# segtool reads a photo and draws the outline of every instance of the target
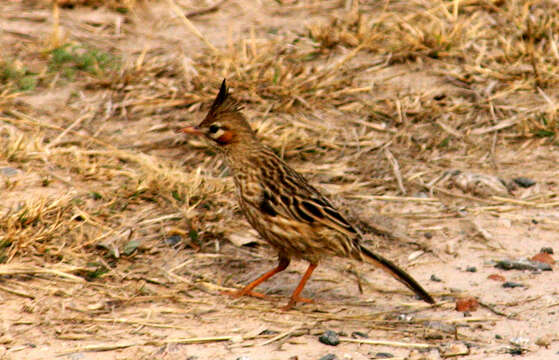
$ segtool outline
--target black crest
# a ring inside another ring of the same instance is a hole
[[[241,110],[242,108],[238,102],[229,95],[229,90],[226,83],[226,79],[224,79],[221,84],[219,92],[211,106],[209,113],[215,116],[217,113],[226,112],[235,112]]]
[[[229,96],[229,89],[227,88],[226,79],[223,79],[220,89],[220,90],[211,107],[211,110],[215,111],[216,110],[223,105]]]

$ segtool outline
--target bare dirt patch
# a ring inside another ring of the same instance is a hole
[[[174,12],[170,2],[64,1],[58,6],[39,1],[3,2],[0,6],[0,186],[0,359],[240,359],[318,359],[332,353],[339,359],[375,359],[389,352],[396,359],[463,359],[553,358],[559,351],[559,299],[557,270],[506,270],[495,267],[497,261],[530,259],[544,247],[559,251],[558,121],[559,24],[555,1],[517,2],[232,1],[176,1],[198,33]],[[437,298],[437,306],[424,305],[380,270],[334,258],[319,266],[305,292],[317,302],[286,312],[279,311],[307,266],[298,262],[261,287],[273,300],[229,299],[219,292],[239,287],[275,265],[274,255],[251,231],[238,210],[225,164],[205,144],[176,135],[174,129],[198,122],[225,77],[261,139],[327,193],[365,233],[371,247],[402,265]],[[342,342],[334,348],[317,340],[327,329],[337,332]],[[479,306],[466,313],[455,310],[460,298],[474,298]]]

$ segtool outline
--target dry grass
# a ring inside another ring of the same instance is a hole
[[[186,54],[163,40],[162,45],[130,49],[140,30],[144,10],[163,4],[148,2],[138,7],[134,2],[102,1],[58,1],[65,9],[38,4],[9,5],[7,19],[36,21],[41,30],[24,34],[14,31],[0,46],[0,166],[20,170],[19,175],[2,175],[0,188],[6,197],[0,208],[0,273],[12,295],[35,298],[36,287],[13,281],[29,275],[48,282],[50,289],[38,292],[76,298],[83,315],[65,318],[59,311],[57,323],[65,327],[74,322],[92,325],[95,335],[64,328],[56,337],[103,339],[100,314],[108,316],[114,309],[140,303],[158,302],[157,314],[171,314],[170,326],[180,327],[182,311],[192,290],[206,303],[214,298],[204,294],[232,285],[239,279],[215,278],[211,265],[234,266],[240,256],[253,262],[263,258],[259,250],[232,249],[225,238],[247,230],[231,195],[233,190],[224,165],[204,144],[176,136],[173,131],[183,124],[199,121],[223,77],[227,79],[264,141],[347,208],[349,214],[363,229],[387,232],[380,223],[372,223],[376,213],[418,222],[398,239],[433,231],[450,238],[456,234],[438,225],[443,220],[459,219],[467,208],[471,216],[505,214],[528,208],[546,209],[559,207],[551,178],[536,194],[508,188],[498,193],[470,191],[456,184],[448,170],[461,169],[504,177],[508,184],[514,175],[505,168],[515,157],[501,155],[508,151],[521,153],[526,149],[556,150],[558,144],[559,28],[554,1],[465,1],[344,2],[316,2],[270,3],[267,16],[294,16],[301,12],[321,19],[280,28],[263,26],[232,34],[213,50],[201,42]],[[394,319],[390,311],[363,319],[356,304],[349,315],[338,317],[309,312],[300,316],[329,320],[355,321],[418,335],[423,329]],[[130,326],[163,326],[166,322],[148,322],[127,310],[121,331]],[[168,345],[172,342],[140,332],[139,339],[120,346]],[[225,1],[207,11],[180,3],[192,17],[211,17],[227,6]],[[91,9],[83,6],[101,6],[106,16],[90,20],[81,16]],[[78,288],[67,289],[68,281],[88,280]],[[196,25],[206,39],[207,22]],[[111,350],[117,347],[92,346],[91,351]],[[429,241],[418,240],[424,249],[432,249]],[[388,242],[381,239],[378,246],[389,250]],[[263,310],[242,305],[243,311]],[[19,6],[24,7],[23,15],[15,15]],[[479,225],[473,234],[484,234]],[[111,14],[119,14],[118,26]]]

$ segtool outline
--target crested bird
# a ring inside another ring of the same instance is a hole
[[[426,302],[433,304],[434,300],[414,278],[391,261],[364,246],[362,236],[331,203],[321,192],[307,182],[303,176],[292,168],[269,148],[260,142],[242,112],[242,105],[230,95],[224,79],[219,91],[206,116],[199,125],[182,128],[178,132],[204,137],[219,150],[231,172],[236,186],[238,199],[241,211],[260,236],[278,252],[278,265],[238,291],[230,294],[236,296],[251,296],[265,298],[264,294],[253,291],[257,286],[288,267],[291,259],[304,259],[310,264],[283,310],[291,309],[297,302],[311,302],[313,300],[301,297],[301,293],[312,272],[323,258],[333,256],[349,258],[374,265],[381,268],[405,285]]]

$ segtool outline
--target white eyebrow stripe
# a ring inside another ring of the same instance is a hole
[[[222,128],[218,128],[220,129],[216,132],[214,133],[209,133],[209,136],[214,139],[217,139],[222,136],[225,132]]]

